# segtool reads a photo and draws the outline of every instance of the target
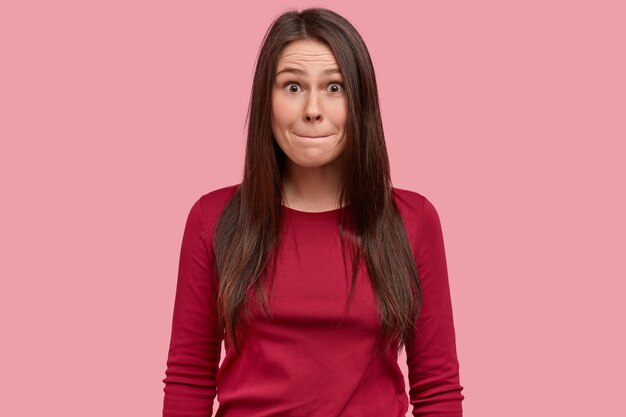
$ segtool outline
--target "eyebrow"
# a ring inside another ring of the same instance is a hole
[[[277,72],[276,77],[281,74],[284,73],[292,73],[300,75],[306,75],[309,73],[301,69],[292,67],[285,67],[285,68]],[[337,68],[331,68],[323,71],[319,74],[325,76],[336,73],[341,74],[341,71]]]

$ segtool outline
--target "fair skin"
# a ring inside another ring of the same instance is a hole
[[[347,112],[347,101],[343,84],[344,80],[332,50],[326,44],[310,39],[304,39],[291,42],[283,49],[278,59],[275,81],[272,91],[272,130],[277,143],[287,157],[286,166],[283,180],[285,205],[296,210],[312,212],[328,211],[341,207],[338,201],[341,172],[341,158],[345,144]]]

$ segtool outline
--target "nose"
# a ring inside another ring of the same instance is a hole
[[[322,116],[321,107],[320,109],[319,100],[316,94],[309,94],[309,98],[308,98],[304,112],[304,116],[306,121],[316,121],[321,120]]]

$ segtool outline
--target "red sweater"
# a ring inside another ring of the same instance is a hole
[[[409,385],[407,393],[396,353],[390,350],[380,359],[372,355],[379,322],[376,300],[365,269],[358,275],[353,303],[341,327],[335,329],[337,319],[342,315],[349,289],[349,281],[345,279],[337,223],[342,208],[318,213],[305,212],[284,207],[285,220],[283,243],[278,253],[271,308],[273,315],[269,322],[258,316],[249,323],[246,343],[238,356],[225,344],[225,356],[220,367],[222,335],[216,327],[216,300],[217,278],[213,268],[214,256],[212,241],[215,225],[222,209],[239,184],[215,190],[200,197],[190,209],[183,235],[164,390],[163,417],[212,417],[214,398],[219,402],[215,417],[404,417],[410,404],[414,416],[461,417],[463,396],[456,350],[453,317],[442,231],[438,214],[428,199],[416,192],[394,188],[393,194],[408,232],[422,286],[423,306],[419,317],[415,342],[406,347]]]

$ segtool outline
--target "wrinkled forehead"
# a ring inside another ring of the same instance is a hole
[[[313,75],[326,76],[341,72],[334,54],[330,47],[326,44],[315,40],[306,39],[289,42],[278,55],[276,66],[276,75],[287,72],[296,75]]]
[[[331,76],[336,74],[341,76],[341,70],[337,67],[326,68],[319,71],[314,71],[287,63],[284,65],[282,65],[277,68],[276,76],[277,78],[282,75],[285,74],[304,77],[310,77],[315,76],[319,78],[327,78]]]

